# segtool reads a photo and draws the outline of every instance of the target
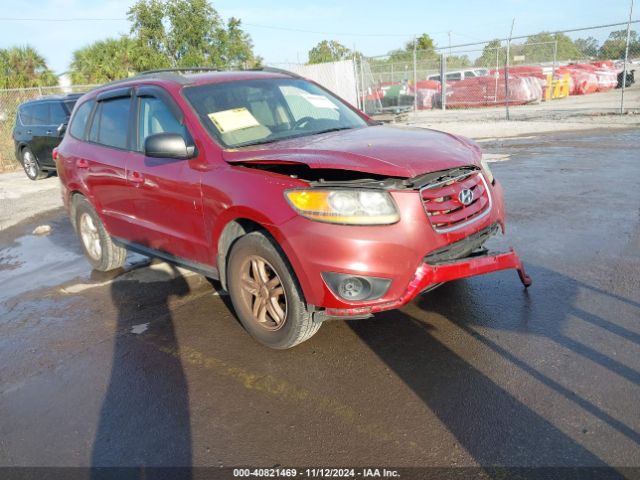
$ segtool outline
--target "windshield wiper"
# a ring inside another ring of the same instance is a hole
[[[249,146],[266,144],[275,142],[282,139],[274,138],[276,139],[268,139],[257,141],[250,141],[238,144],[233,145],[229,148],[239,148]]]
[[[356,128],[354,127],[336,127],[332,128],[315,132],[312,132],[308,135],[315,135],[333,132],[351,129]]]

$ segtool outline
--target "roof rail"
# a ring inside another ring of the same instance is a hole
[[[223,70],[215,67],[177,67],[175,68],[170,68],[156,69],[144,71],[137,74],[138,75],[147,75],[159,73],[163,73],[198,72],[219,72]]]
[[[134,80],[152,76],[166,74],[168,78],[183,83],[187,80],[181,74],[185,73],[206,72],[223,72],[232,70],[225,70],[214,67],[177,67],[175,68],[170,68],[156,69],[140,72],[130,77],[120,79],[109,82],[95,88],[101,88],[105,86],[113,86]],[[287,70],[274,67],[266,66],[241,70],[239,71],[260,71],[283,74],[295,78],[305,78],[295,73]]]
[[[273,67],[267,66],[263,66],[265,67],[261,67],[250,69],[247,70],[252,71],[263,71],[267,72],[285,74],[295,78],[303,78],[302,76],[294,72],[284,69]]]

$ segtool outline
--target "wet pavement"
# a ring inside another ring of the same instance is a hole
[[[520,253],[535,284],[526,293],[513,270],[451,283],[421,296],[401,310],[379,314],[372,320],[327,322],[313,339],[289,351],[271,351],[254,342],[235,320],[226,295],[205,277],[132,255],[125,270],[108,275],[92,274],[63,210],[58,209],[0,232],[0,465],[59,466],[115,465],[394,466],[640,466],[640,131],[544,136],[483,145],[499,161],[491,166],[505,188],[509,236],[495,245],[513,244]],[[51,234],[37,237],[30,232],[42,223],[52,226]]]

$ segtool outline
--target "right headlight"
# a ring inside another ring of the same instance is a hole
[[[313,220],[332,223],[362,225],[383,225],[395,223],[400,219],[396,206],[388,192],[379,190],[349,189],[332,190],[326,189],[299,189],[286,191],[285,195],[291,206],[300,214]]]
[[[494,182],[494,177],[487,161],[483,158],[482,160],[481,158],[481,165],[487,181],[489,182],[487,183],[493,184]]]

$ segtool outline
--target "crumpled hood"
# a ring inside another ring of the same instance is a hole
[[[406,128],[387,126],[373,126],[309,136],[267,144],[224,151],[224,160],[230,163],[256,162],[261,163],[292,163],[305,164],[314,169],[338,169],[356,171],[381,175],[408,178],[430,172],[470,165],[479,165],[481,155],[480,148],[471,140],[442,132],[421,128]]]

